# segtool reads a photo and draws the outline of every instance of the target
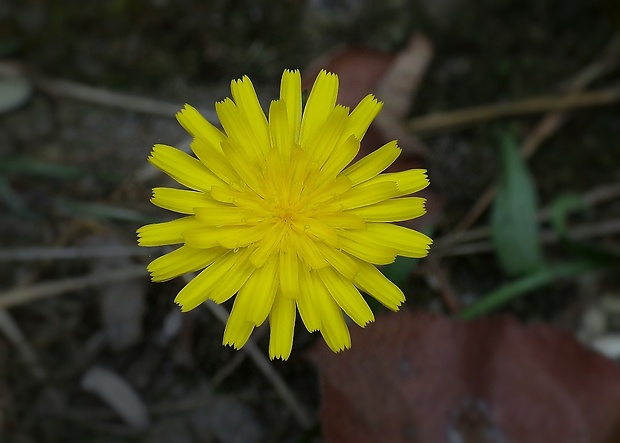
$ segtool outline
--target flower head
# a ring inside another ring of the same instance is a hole
[[[248,76],[231,83],[232,97],[216,103],[216,111],[224,131],[219,130],[188,105],[176,116],[181,125],[193,136],[192,149],[197,158],[167,145],[155,145],[148,161],[188,189],[154,188],[151,203],[186,216],[167,222],[147,225],[137,230],[140,246],[182,245],[175,250],[154,260],[147,267],[154,281],[165,281],[186,273],[202,270],[174,299],[184,312],[192,309],[209,299],[221,304],[236,295],[222,343],[240,349],[256,327],[269,318],[270,328],[269,357],[286,359],[290,355],[297,310],[308,331],[319,331],[334,353],[352,346],[343,311],[361,327],[375,319],[360,290],[370,295],[395,312],[405,299],[403,293],[374,266],[392,263],[396,256],[426,257],[432,239],[419,232],[389,223],[420,217],[425,211],[424,198],[404,197],[428,186],[426,171],[417,169],[393,173],[382,173],[402,152],[394,140],[349,166],[359,151],[360,140],[383,105],[370,94],[353,110],[337,104],[338,76],[321,71],[302,110],[301,79],[298,71],[283,72],[279,99],[271,102],[267,119]]]

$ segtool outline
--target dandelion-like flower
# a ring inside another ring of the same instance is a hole
[[[190,147],[197,158],[167,145],[155,144],[148,161],[188,189],[153,188],[152,204],[187,216],[168,222],[145,225],[137,231],[140,246],[182,245],[177,249],[154,260],[147,266],[153,281],[165,281],[189,272],[202,270],[174,299],[187,312],[209,299],[220,304],[235,296],[222,343],[241,349],[255,329],[268,318],[270,326],[269,357],[287,359],[291,353],[297,310],[308,332],[319,331],[334,353],[352,346],[343,312],[362,328],[375,318],[360,290],[396,312],[405,299],[403,293],[374,266],[392,263],[397,255],[417,258],[426,256],[432,239],[416,231],[390,223],[419,217],[425,213],[425,199],[407,196],[428,186],[426,171],[419,169],[384,174],[401,152],[394,140],[349,166],[359,151],[360,141],[383,104],[369,94],[353,110],[337,104],[338,76],[324,71],[318,75],[303,110],[300,71],[286,71],[282,77],[279,99],[271,102],[267,119],[248,76],[231,83],[232,97],[215,104],[223,133],[187,104],[177,116],[179,123],[194,137]]]

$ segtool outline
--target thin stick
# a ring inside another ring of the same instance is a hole
[[[22,66],[13,62],[0,62],[0,74],[23,77],[28,76],[43,91],[52,96],[86,102],[98,105],[158,116],[170,117],[175,115],[182,107],[182,103],[175,103],[111,91],[71,81],[52,79],[37,75],[30,76]],[[208,119],[215,120],[217,116],[214,111],[199,109],[203,116]]]
[[[12,289],[0,295],[0,309],[5,309],[10,307],[53,296],[59,295],[63,293],[101,284],[123,281],[147,276],[147,272],[145,266],[141,265],[134,266],[111,270],[104,272],[93,273],[80,277],[70,278],[23,287]]]
[[[120,246],[79,247],[34,247],[16,248],[0,249],[0,261],[29,261],[71,259],[101,258],[116,257],[130,257],[149,256],[152,254],[159,254],[161,251],[156,248],[146,248],[135,246]]]
[[[11,315],[5,309],[0,309],[0,330],[11,343],[12,345],[16,347],[22,359],[28,367],[31,373],[37,380],[42,381],[47,377],[46,371],[40,364],[37,356],[34,350]]]
[[[468,230],[457,236],[453,233],[434,240],[434,250],[438,250],[447,248],[451,245],[457,243],[463,243],[488,238],[491,234],[491,228],[487,225]],[[598,187],[579,196],[587,206],[593,206],[610,201],[615,199],[620,198],[620,183],[614,183]],[[551,206],[546,206],[539,211],[537,218],[538,222],[543,222],[549,219],[551,214]]]
[[[173,116],[182,109],[183,104],[170,102],[110,91],[106,89],[94,87],[70,81],[49,79],[45,78],[39,78],[35,80],[38,86],[49,94],[58,97],[91,103],[98,105],[158,116],[169,117]],[[215,112],[203,109],[199,110],[205,118],[212,120],[216,118]]]
[[[312,428],[314,423],[309,414],[278,372],[274,368],[252,339],[250,339],[239,352],[246,352],[250,357],[259,369],[272,385],[277,393],[289,408],[298,423],[302,429],[307,430]],[[229,314],[225,308],[211,301],[206,301],[205,305],[214,315],[214,316],[224,324],[228,321]],[[191,275],[185,275],[183,279],[187,282],[191,281]]]
[[[595,223],[577,226],[569,229],[571,239],[580,240],[594,238],[620,233],[620,218],[616,218]],[[489,253],[495,250],[493,243],[489,241],[480,241],[454,246],[448,249],[438,250],[432,254],[439,256],[455,256],[470,255],[484,253]],[[554,244],[560,239],[555,231],[547,229],[542,231],[540,235],[540,241],[544,244]]]
[[[568,83],[567,89],[576,94],[597,78],[608,72],[617,65],[617,57],[620,50],[620,34],[616,34],[604,50],[602,56],[577,73]],[[521,147],[521,154],[526,159],[530,158],[543,143],[547,139],[553,135],[566,121],[566,114],[553,112],[544,117],[524,141]],[[452,235],[453,241],[469,228],[480,217],[493,201],[497,191],[497,186],[494,182],[485,190],[454,230]]]
[[[586,92],[571,93],[561,96],[543,96],[506,103],[479,106],[450,112],[433,114],[411,119],[407,125],[408,129],[417,134],[435,132],[440,130],[462,126],[489,120],[515,116],[548,112],[562,112],[580,108],[611,105],[620,101],[620,87],[614,87],[606,89]]]

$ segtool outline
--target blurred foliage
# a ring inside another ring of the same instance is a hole
[[[120,86],[133,85],[138,78],[141,85],[158,86],[179,76],[195,81],[205,81],[224,76],[228,77],[250,72],[266,75],[280,72],[284,66],[300,66],[307,57],[301,50],[304,36],[298,27],[305,3],[292,0],[280,0],[274,3],[266,0],[220,0],[203,2],[187,0],[174,1],[160,0],[116,0],[105,2],[90,0],[73,4],[33,0],[13,6],[17,13],[2,20],[15,31],[6,37],[19,37],[23,56],[49,74]]]
[[[499,187],[491,215],[491,222],[492,236],[498,258],[505,272],[511,276],[522,275],[542,267],[543,263],[541,247],[539,241],[539,233],[537,217],[537,196],[534,181],[520,153],[514,136],[504,132],[500,137],[500,159],[501,171]]]

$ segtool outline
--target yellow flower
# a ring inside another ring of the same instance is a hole
[[[382,173],[402,152],[394,140],[348,167],[359,151],[360,141],[383,105],[370,94],[353,110],[337,104],[338,76],[324,71],[318,75],[303,111],[300,71],[283,72],[279,99],[271,102],[267,120],[248,76],[231,83],[232,97],[215,104],[223,133],[187,104],[176,118],[193,137],[192,149],[197,158],[169,146],[156,144],[148,161],[189,189],[153,188],[152,204],[187,216],[172,221],[147,225],[137,230],[140,246],[183,245],[148,265],[153,281],[165,281],[192,271],[203,270],[176,295],[175,302],[186,312],[209,299],[221,304],[237,294],[224,332],[223,343],[238,349],[244,345],[255,328],[270,318],[269,357],[287,359],[291,353],[297,309],[308,332],[319,331],[334,353],[351,347],[350,335],[342,310],[361,327],[375,319],[360,290],[370,295],[395,312],[405,299],[403,293],[374,266],[392,263],[396,256],[425,257],[432,241],[425,234],[389,223],[406,220],[425,214],[425,199],[407,196],[428,186],[426,171],[421,169],[392,173]]]

